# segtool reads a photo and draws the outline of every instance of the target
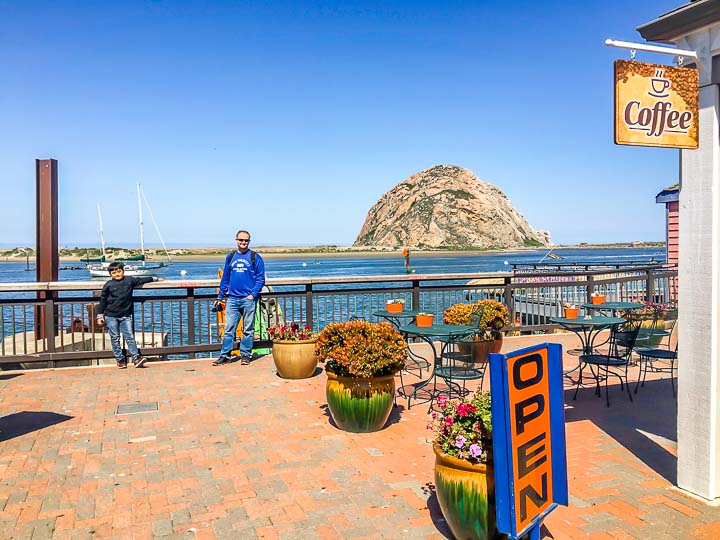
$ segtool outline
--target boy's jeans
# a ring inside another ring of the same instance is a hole
[[[252,355],[252,348],[254,340],[254,324],[256,304],[257,300],[230,296],[227,300],[226,305],[225,318],[225,325],[220,356],[229,356],[235,339],[235,335],[240,317],[243,317],[243,333],[239,349],[242,356],[248,357]]]
[[[112,346],[112,350],[116,360],[121,362],[125,360],[123,354],[120,344],[120,332],[124,338],[131,358],[137,357],[139,353],[133,333],[132,316],[120,317],[105,316],[105,321]]]

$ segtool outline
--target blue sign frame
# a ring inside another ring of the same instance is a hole
[[[508,534],[511,539],[517,539],[530,532],[530,539],[540,538],[540,528],[542,521],[557,505],[568,505],[567,459],[566,454],[562,349],[559,344],[545,343],[512,352],[506,355],[494,353],[489,356],[490,363],[494,476],[497,529],[501,532]],[[509,359],[530,355],[546,350],[547,358],[548,409],[550,417],[550,433],[552,498],[550,506],[532,518],[531,522],[521,530],[517,530],[517,501],[515,500],[513,430],[511,425]]]

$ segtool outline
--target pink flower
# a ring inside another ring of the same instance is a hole
[[[470,414],[476,412],[476,407],[468,403],[462,403],[457,406],[456,410],[457,414],[461,417],[466,417]]]
[[[455,445],[459,448],[462,448],[464,445],[466,441],[466,439],[464,436],[460,435],[459,435],[456,440],[456,441]]]
[[[447,404],[448,402],[448,398],[444,396],[438,396],[437,399],[437,403],[440,408],[444,408]]]
[[[469,448],[469,450],[471,457],[475,458],[479,458],[482,453],[482,449],[476,444],[472,444]]]
[[[454,423],[453,417],[449,415],[445,417],[444,421],[446,426],[452,426]]]

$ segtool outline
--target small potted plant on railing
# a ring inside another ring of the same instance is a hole
[[[419,312],[416,316],[415,320],[417,326],[422,327],[427,327],[432,326],[434,318],[434,314],[426,312]]]
[[[319,334],[315,350],[316,357],[326,362],[325,369],[327,376],[326,394],[329,410],[337,426],[344,430],[352,432],[373,432],[383,428],[391,412],[395,394],[395,374],[404,367],[407,351],[407,343],[400,333],[389,323],[371,323],[364,320],[328,324]]]
[[[565,318],[572,319],[577,318],[579,314],[579,309],[577,305],[569,303],[564,303],[564,312]]]
[[[591,303],[594,304],[604,304],[606,301],[606,295],[603,294],[597,291],[596,291],[591,294]]]
[[[315,345],[318,341],[316,332],[308,325],[299,325],[296,321],[286,325],[275,325],[268,328],[268,333],[272,343],[272,356],[279,376],[288,379],[300,379],[312,376],[317,367],[318,360],[314,353]]]
[[[433,444],[436,457],[434,474],[437,498],[443,515],[455,538],[489,539],[495,537],[495,493],[493,480],[491,400],[489,392],[477,391],[473,396],[456,401],[449,401],[441,395],[436,401],[441,410],[432,414],[432,422],[427,426],[435,432]]]
[[[386,309],[388,313],[400,313],[403,311],[405,300],[400,298],[396,298],[387,300],[386,305]]]

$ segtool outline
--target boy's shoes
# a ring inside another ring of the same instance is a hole
[[[143,367],[147,359],[146,357],[143,357],[139,355],[132,359],[132,364],[133,362],[134,367],[139,368]]]
[[[230,363],[232,362],[232,358],[228,356],[219,356],[217,359],[212,362],[213,367],[214,366],[218,366]]]
[[[252,356],[242,355],[240,359],[241,366],[242,365],[249,365],[252,359]]]
[[[116,362],[118,369],[126,369],[127,367],[127,361],[123,360],[124,361],[118,361],[120,360],[116,361]]]

